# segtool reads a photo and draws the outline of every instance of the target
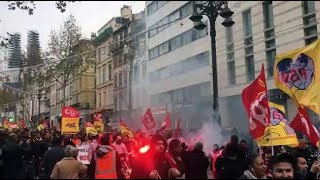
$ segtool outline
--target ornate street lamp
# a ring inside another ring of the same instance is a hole
[[[226,27],[230,27],[234,24],[234,20],[233,22],[230,17],[232,16],[234,12],[230,10],[227,4],[227,1],[200,1],[204,3],[197,3],[196,4],[197,0],[194,5],[194,10],[193,15],[189,18],[194,24],[194,28],[198,30],[203,30],[206,26],[202,21],[203,15],[207,16],[210,22],[210,29],[211,45],[212,67],[212,71],[213,93],[213,109],[218,115],[218,120],[219,124],[221,124],[219,112],[218,93],[217,68],[216,49],[216,30],[215,26],[216,20],[219,14],[222,18],[225,18],[224,22],[222,22],[222,25]]]

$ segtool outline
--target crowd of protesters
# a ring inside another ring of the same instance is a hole
[[[134,137],[122,134],[117,130],[110,128],[96,135],[87,134],[83,131],[74,135],[62,135],[56,128],[39,131],[33,131],[26,129],[16,129],[12,130],[0,129],[0,179],[8,178],[15,179],[19,178],[34,179],[136,179],[208,179],[208,174],[215,179],[279,179],[283,178],[310,179],[316,179],[320,169],[320,162],[313,158],[310,149],[306,143],[301,142],[299,147],[293,149],[289,148],[274,147],[273,155],[270,147],[263,147],[251,153],[245,140],[239,141],[238,136],[232,135],[227,144],[215,145],[210,153],[205,153],[203,142],[186,142],[172,133],[166,133],[159,131],[152,135],[148,136],[140,130],[134,133]],[[89,146],[88,155],[88,163],[84,164],[78,160],[78,147],[85,144]]]

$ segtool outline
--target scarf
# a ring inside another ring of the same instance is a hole
[[[247,169],[244,173],[245,176],[249,179],[259,179],[253,174],[252,173],[252,172],[248,170]],[[267,179],[265,176],[260,179]]]

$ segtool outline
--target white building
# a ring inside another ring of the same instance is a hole
[[[162,122],[166,112],[171,112],[173,116],[171,118],[172,126],[174,127],[180,115],[182,119],[181,124],[182,128],[200,128],[202,124],[198,122],[208,120],[209,116],[203,116],[210,114],[212,105],[210,100],[211,88],[210,81],[211,81],[209,56],[210,40],[207,29],[199,31],[193,28],[193,22],[188,19],[193,13],[193,2],[189,1],[146,1],[146,29],[150,31],[146,34],[149,59],[148,66],[148,71],[149,85],[148,92],[150,96],[150,103],[152,108],[159,109],[162,113],[158,113],[156,118],[159,124]],[[163,109],[167,110],[163,114]]]
[[[247,132],[248,123],[241,99],[241,91],[260,73],[261,65],[264,62],[269,92],[269,100],[286,106],[288,119],[292,120],[296,113],[296,108],[288,97],[275,87],[273,77],[273,67],[276,54],[284,53],[294,49],[302,47],[310,43],[318,37],[319,21],[318,23],[320,2],[314,1],[233,1],[229,1],[229,7],[235,14],[231,17],[235,23],[230,29],[221,25],[222,17],[217,18],[216,29],[217,33],[216,37],[218,70],[219,106],[223,127],[230,128],[236,127],[238,131]],[[149,61],[148,65],[149,79],[152,85],[150,89],[151,103],[155,105],[172,104],[172,99],[167,101],[165,93],[185,87],[183,94],[188,97],[188,86],[209,82],[200,87],[200,95],[212,95],[210,61],[195,61],[190,70],[183,65],[178,63],[187,62],[186,59],[201,53],[208,52],[210,47],[210,38],[204,31],[204,38],[194,32],[192,22],[188,19],[192,13],[192,7],[185,8],[189,1],[178,2],[174,1],[147,1],[146,5],[147,9],[147,28],[153,27],[161,20],[157,25],[173,20],[179,16],[181,20],[164,27],[148,36]],[[181,97],[181,92],[170,96],[174,100],[189,100],[185,97]],[[313,121],[319,118],[310,112]],[[183,36],[189,29],[191,34]],[[208,56],[204,55],[205,59],[212,59]],[[183,41],[179,40],[181,34]],[[153,96],[161,93],[159,97]],[[212,101],[211,97],[206,101]],[[199,120],[190,120],[196,122]]]
[[[260,72],[262,62],[265,66],[267,85],[269,92],[269,100],[285,106],[290,122],[296,114],[296,107],[289,98],[275,87],[273,73],[274,63],[276,54],[286,53],[291,50],[303,47],[317,39],[319,26],[318,22],[320,2],[314,1],[253,1],[229,1],[229,8],[234,11],[233,20],[236,23],[230,28],[226,28],[221,25],[217,24],[217,41],[218,75],[220,102],[220,109],[224,127],[237,127],[244,130],[247,128],[248,121],[242,105],[241,96],[242,90],[258,76]],[[309,112],[313,121],[318,120],[318,116],[314,116],[313,112]]]

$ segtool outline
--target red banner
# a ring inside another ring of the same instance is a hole
[[[256,139],[262,137],[263,137],[266,126],[269,124],[270,120],[270,111],[268,103],[267,93],[267,89],[265,76],[264,65],[262,64],[261,72],[260,73],[258,77],[254,80],[252,84],[251,84],[243,90],[242,95],[242,101],[249,118],[249,130],[253,138]]]
[[[100,113],[98,113],[94,115],[94,121],[97,121],[102,122],[102,114]]]
[[[164,129],[170,128],[170,114],[167,114],[164,121],[161,126],[161,130],[166,130]]]
[[[143,117],[142,122],[145,127],[148,131],[156,127],[156,124],[151,111],[150,108],[148,108]]]
[[[317,129],[315,128],[310,120],[308,115],[305,109],[301,107],[298,108],[298,113],[295,117],[293,121],[291,122],[290,126],[297,131],[302,133],[307,136],[310,141],[313,145],[317,145],[318,140],[319,138]]]
[[[63,107],[62,108],[62,117],[76,118],[80,118],[80,114],[78,110],[75,108],[65,106]]]

